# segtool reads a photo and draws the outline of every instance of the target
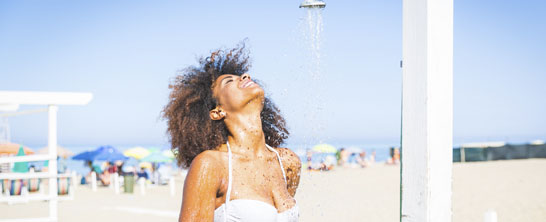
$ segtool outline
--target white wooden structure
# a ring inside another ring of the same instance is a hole
[[[448,222],[452,220],[452,148],[453,80],[453,0],[403,0],[403,64],[402,129],[401,204],[400,220],[404,222]]]
[[[48,172],[38,173],[8,173],[0,175],[0,179],[20,179],[43,178],[49,178],[49,190],[47,195],[39,195],[32,199],[49,201],[49,216],[45,218],[26,218],[15,220],[10,218],[9,221],[57,221],[58,217],[57,200],[58,200],[57,189],[57,133],[57,115],[58,105],[86,105],[92,100],[92,93],[77,93],[55,92],[36,92],[14,91],[0,91],[0,107],[3,107],[3,111],[10,107],[12,112],[0,113],[0,117],[14,116],[46,111],[48,114],[48,142],[49,154],[43,154],[15,157],[0,157],[0,163],[7,163],[31,161],[38,161],[49,160]],[[19,105],[45,105],[48,107],[44,109],[17,112]],[[8,202],[14,200],[28,198],[24,196],[12,196],[10,197],[0,197],[0,202]]]

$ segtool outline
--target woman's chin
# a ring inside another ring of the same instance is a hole
[[[250,92],[248,93],[251,94],[251,97],[260,97],[258,96],[264,97],[264,91],[260,86],[256,85],[257,86],[254,86],[250,88],[248,88]]]
[[[264,93],[263,89],[259,88],[256,88],[258,89],[252,91],[252,92],[249,96],[248,102],[245,104],[249,104],[256,103],[263,104],[265,96]]]

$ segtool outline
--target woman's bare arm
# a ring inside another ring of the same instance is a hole
[[[301,169],[301,161],[300,159],[294,152],[287,148],[279,148],[283,164],[285,169],[284,168],[287,178],[287,187],[288,191],[292,197],[294,197],[296,193],[296,191],[299,185]]]
[[[201,221],[213,221],[214,215],[216,195],[221,183],[220,175],[213,152],[214,151],[206,151],[196,156],[191,165],[185,181],[183,193],[183,200],[178,222]]]

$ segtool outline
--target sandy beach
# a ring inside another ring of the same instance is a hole
[[[455,163],[453,169],[453,222],[482,222],[484,213],[491,209],[497,212],[499,221],[505,222],[516,221],[546,221],[546,164],[546,159],[497,161],[466,163]],[[300,185],[296,198],[300,207],[300,221],[399,221],[399,167],[377,164],[366,169],[338,168],[328,172],[303,172]],[[101,186],[96,193],[92,191],[89,186],[78,186],[73,200],[59,201],[59,222],[124,221],[146,222],[153,221],[176,221],[181,202],[183,181],[182,175],[176,179],[177,193],[173,198],[169,193],[169,186],[150,186],[144,196],[140,194],[137,186],[134,194],[123,194],[115,195],[113,189]],[[1,219],[47,216],[47,202],[31,202],[26,204],[7,205],[5,202],[0,204]]]

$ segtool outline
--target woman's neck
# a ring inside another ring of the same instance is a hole
[[[230,145],[232,152],[242,154],[246,156],[260,157],[265,155],[264,152],[268,149],[265,149],[265,137],[263,132],[261,119],[260,112],[254,112],[249,114],[232,114],[227,118],[225,120],[226,125],[230,133],[228,137],[228,141]]]

